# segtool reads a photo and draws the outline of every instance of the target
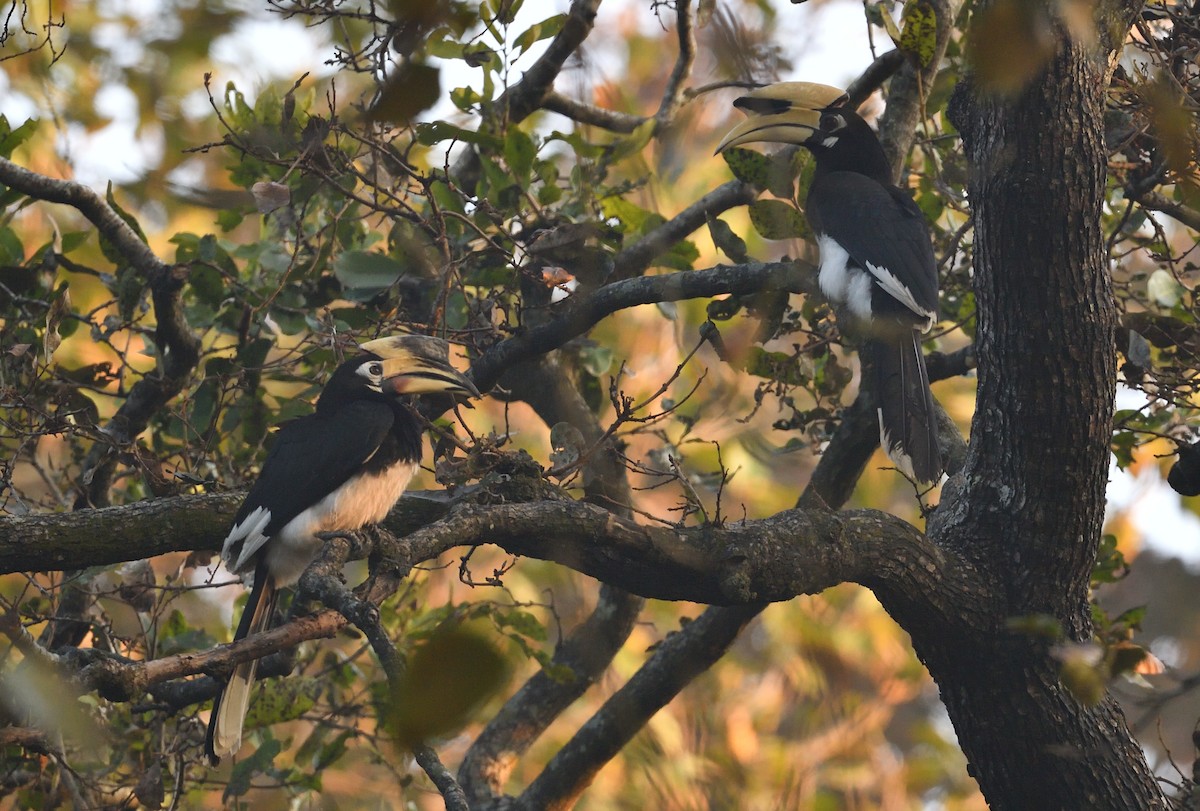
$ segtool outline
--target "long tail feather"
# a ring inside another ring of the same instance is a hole
[[[880,426],[881,445],[895,464],[908,475],[921,482],[936,482],[942,476],[942,461],[937,439],[937,419],[924,359],[915,330],[910,340],[895,344],[878,341],[871,341],[876,377],[876,389]]]
[[[214,701],[207,732],[206,749],[211,765],[218,765],[222,757],[233,755],[240,749],[244,722],[258,664],[257,659],[236,665],[222,692]],[[273,616],[278,594],[274,579],[266,570],[266,566],[260,563],[256,570],[254,584],[246,604],[234,638],[234,642],[267,629]]]

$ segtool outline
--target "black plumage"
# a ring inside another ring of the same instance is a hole
[[[899,468],[920,481],[937,481],[942,472],[935,408],[918,335],[937,323],[937,272],[927,224],[914,201],[891,181],[891,168],[877,138],[865,121],[846,105],[845,93],[835,88],[805,83],[783,83],[759,89],[734,102],[751,116],[727,135],[718,150],[755,141],[794,143],[811,150],[817,164],[806,201],[806,215],[816,235],[820,254],[819,284],[824,294],[852,318],[851,328],[865,338],[865,364],[873,370],[882,445]]]
[[[367,342],[363,353],[339,366],[326,384],[313,415],[294,420],[280,429],[259,477],[238,512],[224,545],[223,556],[232,572],[253,576],[253,586],[233,641],[258,633],[269,627],[279,589],[295,583],[321,547],[316,533],[354,530],[381,520],[397,501],[418,468],[422,447],[421,427],[408,402],[409,395],[438,392],[479,396],[473,384],[449,364],[447,344],[425,336],[400,336]],[[240,749],[242,726],[258,663],[253,660],[236,665],[210,716],[206,749],[212,763]]]

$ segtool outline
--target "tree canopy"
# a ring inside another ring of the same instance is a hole
[[[1200,713],[1200,654],[1188,573],[1139,553],[1137,532],[1104,508],[1111,465],[1190,496],[1200,493],[1196,241],[1200,23],[1185,4],[913,0],[865,5],[866,69],[844,79],[930,227],[939,264],[941,321],[925,343],[950,477],[928,491],[909,482],[880,453],[874,394],[860,372],[856,340],[816,288],[817,249],[802,209],[813,161],[803,149],[737,150],[713,157],[739,89],[791,77],[801,27],[837,4],[786,5],[757,0],[547,4],[512,0],[197,4],[13,5],[0,38],[6,98],[0,123],[0,739],[3,795],[16,807],[281,806],[291,801],[391,808],[1161,808],[1193,802],[1191,731]],[[242,593],[215,554],[281,423],[307,414],[333,367],[364,341],[407,330],[449,338],[484,399],[469,408],[429,407],[425,470],[378,531],[328,538],[278,627],[229,647],[231,611]],[[203,761],[204,719],[229,668],[265,655],[242,758],[214,770]],[[215,79],[213,62],[241,48],[247,79]]]

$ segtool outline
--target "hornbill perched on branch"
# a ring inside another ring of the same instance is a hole
[[[352,531],[384,519],[418,469],[422,448],[421,424],[406,402],[409,395],[438,392],[479,397],[475,385],[450,365],[448,345],[440,339],[416,335],[403,335],[369,341],[361,346],[363,352],[339,365],[324,388],[314,414],[292,421],[280,429],[259,477],[244,501],[224,542],[222,555],[232,572],[253,575],[253,585],[233,641],[267,630],[280,588],[294,584],[320,549],[319,532]],[[210,715],[206,747],[212,765],[240,749],[243,725],[258,660],[237,664]]]
[[[906,192],[893,184],[890,165],[875,133],[848,105],[845,91],[824,85],[789,81],[764,87],[737,99],[734,104],[750,116],[726,135],[717,151],[752,142],[775,142],[802,145],[814,155],[816,166],[806,202],[806,216],[817,238],[820,255],[818,283],[824,295],[850,312],[854,329],[863,334],[873,367],[882,446],[901,471],[922,482],[937,482],[943,469],[937,438],[937,419],[917,332],[927,332],[937,322],[938,278],[928,228],[919,208]]]

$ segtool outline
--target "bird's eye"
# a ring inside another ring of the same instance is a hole
[[[373,377],[382,377],[383,371],[382,363],[375,363],[371,363],[368,368],[368,373]]]
[[[832,113],[823,113],[818,124],[822,132],[835,132],[845,126],[845,120],[842,116]]]

